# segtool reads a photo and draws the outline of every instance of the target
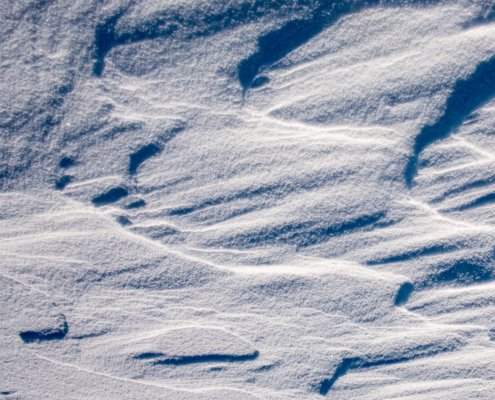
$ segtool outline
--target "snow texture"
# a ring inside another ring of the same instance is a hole
[[[0,8],[0,398],[13,399],[428,399],[495,399],[495,8],[489,0],[362,0],[175,0],[2,0]]]

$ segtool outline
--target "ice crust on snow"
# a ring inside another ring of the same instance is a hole
[[[494,279],[495,130],[495,10],[489,1],[213,1],[4,1],[0,6],[0,133],[0,300],[0,397],[11,398],[321,399],[384,398],[444,399],[493,398],[495,344]]]

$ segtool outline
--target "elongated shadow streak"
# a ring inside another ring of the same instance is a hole
[[[127,196],[128,192],[126,188],[120,187],[116,187],[118,188],[113,188],[104,193],[99,195],[91,200],[95,206],[105,205],[113,203]]]
[[[488,194],[480,197],[466,204],[453,208],[447,211],[463,211],[468,210],[474,208],[481,207],[485,205],[491,204],[495,202],[495,193],[490,193]]]
[[[367,261],[366,265],[375,265],[393,263],[411,260],[419,257],[435,255],[444,254],[458,250],[462,247],[462,243],[458,244],[438,243],[440,244],[434,243],[436,244],[431,244],[415,249],[377,259]]]
[[[259,355],[259,351],[255,351],[252,353],[243,355],[221,354],[214,354],[200,355],[188,356],[172,357],[155,361],[155,365],[186,365],[199,363],[220,362],[241,362],[255,360]],[[148,359],[152,358],[163,357],[164,355],[160,353],[145,353],[135,357],[139,359]]]

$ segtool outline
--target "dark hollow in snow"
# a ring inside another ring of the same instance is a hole
[[[132,225],[132,223],[128,217],[121,215],[116,217],[116,220],[120,225],[125,226]]]
[[[74,160],[68,157],[64,157],[60,160],[59,165],[62,168],[67,168],[71,167],[74,163]]]
[[[116,44],[115,26],[118,21],[124,14],[126,10],[121,10],[120,12],[107,19],[103,24],[97,26],[95,33],[94,52],[94,59],[93,71],[96,76],[100,76],[103,72],[105,60],[104,59],[106,55]]]
[[[146,205],[146,202],[142,199],[135,201],[127,205],[125,208],[129,209],[133,209],[143,207]]]
[[[350,368],[355,368],[357,364],[360,360],[360,358],[344,358],[337,368],[332,378],[323,380],[320,387],[319,393],[322,395],[326,395],[335,383],[339,378],[347,373]]]
[[[261,87],[265,85],[270,82],[270,79],[268,77],[264,76],[260,76],[253,80],[253,81],[250,86],[252,88],[256,88]]]
[[[134,153],[133,152],[130,156],[129,173],[134,175],[137,171],[137,169],[143,162],[159,153],[161,150],[157,145],[153,144],[149,144],[144,146]]]
[[[113,188],[109,190],[109,191],[98,196],[94,198],[93,198],[92,202],[96,205],[103,205],[112,203],[116,202],[124,197],[128,196],[128,192],[125,188],[119,187],[115,188]]]
[[[414,286],[413,284],[409,282],[404,282],[400,287],[397,293],[395,300],[395,305],[397,306],[401,306],[405,304],[414,290]]]
[[[55,182],[55,185],[56,189],[61,190],[62,190],[71,182],[73,178],[71,176],[65,175],[64,175]]]
[[[48,329],[40,331],[26,331],[19,334],[22,340],[27,343],[38,341],[42,341],[59,340],[64,339],[68,332],[68,326],[64,316],[64,322],[62,327],[57,329],[57,328]]]
[[[264,365],[252,371],[256,372],[259,372],[268,371],[276,367],[276,364],[271,364],[269,365]]]

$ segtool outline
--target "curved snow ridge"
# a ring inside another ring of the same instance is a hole
[[[162,242],[166,242],[169,237],[174,235],[181,234],[177,227],[170,224],[157,222],[152,224],[142,225],[133,225],[128,229],[132,232],[141,235],[145,236],[151,239],[158,240]]]
[[[217,274],[224,276],[226,272],[191,258],[184,258],[179,253],[170,251],[158,243],[127,231],[114,222],[112,217],[99,209],[84,207],[80,208],[75,202],[65,199],[61,194],[57,196],[14,196],[20,200],[17,205],[24,205],[33,211],[26,211],[32,218],[25,219],[22,225],[17,227],[11,225],[10,220],[15,213],[11,213],[10,208],[16,207],[15,202],[11,204],[12,196],[0,198],[6,216],[12,214],[9,219],[0,220],[3,232],[9,236],[0,241],[0,249],[10,255],[4,264],[6,270],[42,279],[52,280],[54,275],[63,274],[65,278],[56,282],[55,287],[62,287],[67,291],[70,286],[99,281],[117,282],[125,276],[125,280],[118,285],[134,287],[166,287],[170,285],[177,287],[192,285],[201,285]],[[33,270],[32,263],[37,263],[38,267]],[[21,263],[18,258],[27,258]],[[50,233],[46,231],[48,225]]]
[[[200,327],[183,327],[169,330],[146,339],[132,341],[126,348],[125,353],[136,354],[132,357],[138,360],[150,360],[156,365],[172,365],[177,366],[201,363],[220,362],[241,362],[255,360],[260,354],[248,341],[223,329]]]
[[[488,60],[480,63],[472,74],[466,78],[457,81],[447,101],[444,113],[433,125],[428,125],[424,127],[419,135],[415,138],[414,151],[414,156],[411,160],[406,170],[406,182],[411,185],[414,177],[417,173],[417,159],[424,150],[431,144],[438,140],[445,138],[457,128],[476,110],[491,100],[495,97],[495,56]]]
[[[268,226],[264,224],[260,227],[253,227],[241,233],[231,234],[227,238],[217,241],[211,240],[207,242],[209,246],[220,245],[227,248],[248,248],[259,245],[265,246],[276,244],[285,244],[293,246],[297,249],[315,245],[325,242],[334,237],[360,231],[369,230],[382,226],[385,219],[385,214],[380,212],[375,214],[359,216],[349,220],[340,222],[327,224],[315,221],[308,221],[297,223],[291,223],[289,220],[287,224],[276,226]]]
[[[241,274],[254,275],[264,274],[275,275],[338,275],[351,277],[356,279],[371,280],[382,280],[386,282],[401,281],[405,277],[386,271],[377,271],[355,262],[342,259],[332,259],[300,256],[295,258],[291,263],[278,265],[277,264],[231,267],[231,270]]]
[[[491,205],[494,179],[491,165],[495,152],[492,144],[493,100],[483,106],[471,112],[453,132],[450,137],[432,144],[421,157],[419,167],[419,174],[415,190],[441,212],[468,221],[477,221],[470,218],[462,218],[462,216],[475,216]]]
[[[409,362],[423,358],[435,356],[442,353],[456,351],[467,344],[467,340],[461,336],[449,333],[445,337],[441,337],[437,332],[430,332],[433,337],[429,339],[422,338],[421,335],[405,335],[398,348],[393,348],[398,345],[393,341],[388,345],[392,348],[387,350],[387,354],[370,354],[363,356],[344,357],[341,362],[337,365],[334,373],[331,378],[325,379],[320,383],[319,392],[322,396],[328,394],[338,379],[342,377],[352,370],[357,369],[366,369]]]

